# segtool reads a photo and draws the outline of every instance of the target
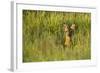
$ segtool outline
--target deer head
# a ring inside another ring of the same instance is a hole
[[[72,38],[73,35],[76,28],[76,26],[77,25],[73,24],[70,26],[69,26],[66,24],[65,23],[63,29],[64,27],[64,34],[65,32],[64,37],[64,46],[71,46]]]

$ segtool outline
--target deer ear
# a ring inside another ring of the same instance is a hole
[[[70,27],[70,29],[75,30],[76,28],[76,24],[72,24]]]
[[[64,30],[64,31],[68,31],[69,27],[68,29],[68,25],[64,24],[64,28],[63,26]]]

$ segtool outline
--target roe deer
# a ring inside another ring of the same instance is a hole
[[[73,24],[69,27],[68,25],[64,24],[64,44],[63,42],[64,47],[70,47],[72,43],[72,35],[73,35],[76,28],[76,26],[77,25]]]

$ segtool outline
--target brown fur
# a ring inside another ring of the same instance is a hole
[[[64,24],[64,34],[65,32],[64,37],[64,46],[70,47],[72,43],[72,34],[74,33],[76,25],[74,24],[73,23],[70,27],[66,24]]]

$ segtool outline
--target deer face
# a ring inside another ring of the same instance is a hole
[[[64,46],[71,46],[72,38],[73,35],[72,35],[74,32],[76,28],[76,26],[77,25],[73,24],[69,27],[68,25],[64,24],[64,34],[65,32],[64,37]]]

